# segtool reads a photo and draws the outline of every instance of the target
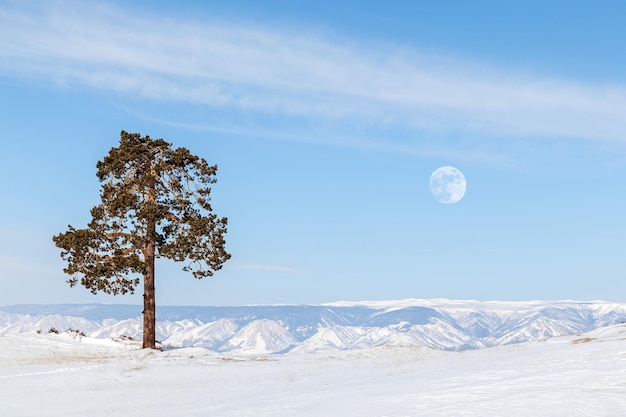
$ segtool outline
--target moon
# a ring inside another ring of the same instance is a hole
[[[445,204],[453,204],[459,202],[465,194],[467,186],[465,177],[461,171],[454,167],[450,166],[443,166],[437,169],[430,175],[430,189],[435,199],[439,202]]]

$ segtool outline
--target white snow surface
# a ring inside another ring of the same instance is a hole
[[[178,348],[161,351],[140,349],[137,342],[85,337],[74,334],[3,333],[0,337],[0,416],[28,416],[160,416],[179,417],[209,416],[370,417],[395,416],[564,417],[623,416],[626,409],[626,324],[617,324],[585,333],[484,349],[447,351],[417,346],[386,345],[349,350],[328,350],[311,353],[244,355],[218,353],[202,348]],[[229,332],[229,324],[220,323]]]

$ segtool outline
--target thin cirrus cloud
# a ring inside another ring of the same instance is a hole
[[[262,272],[274,272],[291,273],[295,272],[294,269],[288,266],[273,265],[257,264],[236,264],[228,267],[232,269],[251,271]]]
[[[274,116],[305,117],[356,125],[396,126],[430,132],[473,132],[494,136],[566,137],[620,141],[626,137],[626,86],[567,81],[422,54],[386,44],[363,44],[322,34],[291,29],[281,29],[215,20],[208,21],[178,20],[143,10],[139,13],[103,4],[50,2],[18,2],[0,7],[0,72],[13,77],[33,76],[61,84],[75,85],[135,95],[154,100],[201,104],[227,110],[241,110]]]

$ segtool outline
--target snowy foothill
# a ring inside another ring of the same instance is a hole
[[[294,352],[311,353],[332,350],[348,350],[379,346],[419,346],[445,350],[465,350],[547,339],[553,337],[586,332],[602,327],[626,322],[626,305],[606,302],[540,302],[489,302],[442,300],[401,300],[391,301],[350,303],[344,302],[321,305],[266,305],[227,307],[157,307],[157,338],[165,348],[200,347],[221,353],[246,354],[262,354]],[[128,337],[137,340],[142,336],[141,306],[84,304],[80,305],[24,305],[0,307],[0,334],[32,332],[47,332],[52,328],[61,331],[74,329],[94,338]]]
[[[138,338],[125,334],[141,328],[133,306],[72,305],[0,307],[0,415],[5,416],[256,416],[521,416],[621,416],[626,408],[626,330],[624,305],[598,302],[588,303],[570,302],[488,303],[435,300],[408,300],[376,303],[338,303],[322,306],[184,307],[161,308],[160,330],[167,338],[162,350],[142,350]],[[45,330],[50,325],[56,332]]]

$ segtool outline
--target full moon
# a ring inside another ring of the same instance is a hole
[[[430,189],[435,199],[441,203],[446,204],[452,204],[456,203],[462,199],[466,191],[466,179],[462,172],[456,168],[451,166],[444,166],[435,170],[430,177]]]

